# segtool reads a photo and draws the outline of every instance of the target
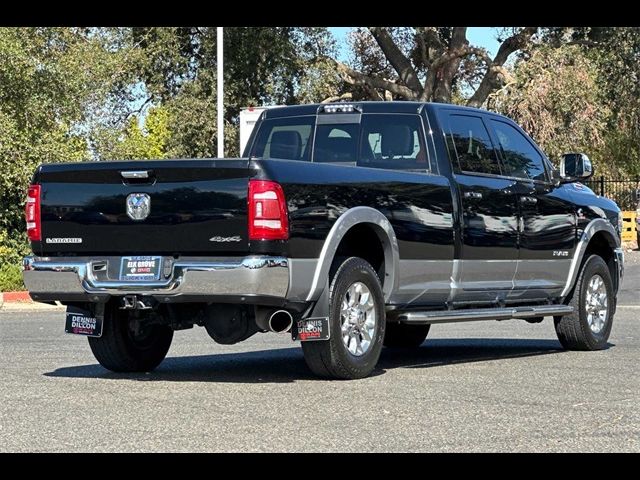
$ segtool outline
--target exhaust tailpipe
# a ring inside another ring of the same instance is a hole
[[[284,310],[277,310],[270,315],[268,322],[269,330],[276,333],[284,333],[289,332],[293,324],[293,319],[292,315],[288,312]]]

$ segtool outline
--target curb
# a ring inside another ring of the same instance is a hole
[[[14,291],[10,292],[3,292],[2,294],[4,298],[4,302],[8,303],[19,302],[23,303],[26,302],[32,302],[32,299],[27,291]]]
[[[6,310],[13,306],[18,306],[22,307],[35,304],[27,291],[12,291],[10,292],[0,292],[0,309]]]
[[[5,303],[4,306],[0,309],[0,313],[23,312],[53,312],[57,311],[64,312],[66,309],[66,307],[58,304],[54,305],[44,304],[36,302],[29,303],[23,302],[14,302],[12,303]]]
[[[63,311],[67,309],[60,304],[52,305],[36,302],[32,300],[27,291],[14,291],[10,292],[0,292],[0,311],[7,312],[36,311]]]

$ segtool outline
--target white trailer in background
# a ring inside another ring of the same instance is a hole
[[[264,106],[262,107],[249,107],[240,111],[240,130],[239,134],[240,146],[240,155],[242,155],[255,125],[260,116],[264,110],[277,107],[278,106]]]

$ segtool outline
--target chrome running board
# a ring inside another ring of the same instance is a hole
[[[573,312],[573,307],[565,305],[545,305],[541,306],[495,308],[439,311],[415,311],[398,313],[392,316],[390,314],[390,320],[405,323],[416,323],[427,324],[485,320],[496,320],[523,319],[548,316],[565,315],[569,314]]]

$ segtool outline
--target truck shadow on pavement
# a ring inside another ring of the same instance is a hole
[[[314,376],[307,368],[300,348],[294,347],[235,353],[223,353],[210,355],[169,357],[153,372],[128,374],[110,372],[97,364],[58,368],[43,375],[50,377],[114,379],[146,381],[260,383],[286,383],[298,380],[323,380]],[[448,365],[512,359],[560,353],[565,352],[557,340],[500,339],[469,338],[465,339],[429,339],[418,349],[383,349],[378,365],[371,376],[381,375],[390,370],[405,368],[428,368]]]

